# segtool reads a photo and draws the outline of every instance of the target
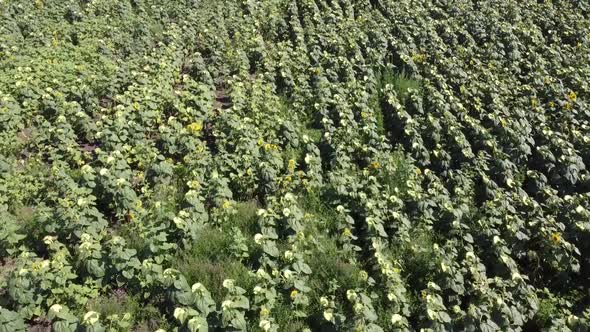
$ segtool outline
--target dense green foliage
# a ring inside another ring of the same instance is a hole
[[[368,0],[74,0],[0,0],[0,332],[52,328],[56,331],[307,331],[587,331],[590,327],[590,110],[590,8],[584,1]]]

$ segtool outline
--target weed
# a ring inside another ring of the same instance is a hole
[[[397,72],[392,69],[385,69],[380,72],[377,76],[378,88],[380,95],[387,84],[391,85],[395,90],[400,101],[404,102],[409,93],[410,89],[421,91],[421,82],[413,78],[404,71]],[[382,94],[379,99],[382,99]]]
[[[234,206],[236,213],[232,215],[229,222],[226,226],[233,227],[237,227],[244,235],[249,236],[253,236],[258,230],[258,226],[257,222],[258,218],[256,213],[260,206],[256,200],[250,200],[243,202],[236,202]]]
[[[185,250],[180,253],[174,258],[171,266],[173,266],[180,271],[190,284],[199,283],[203,284],[211,293],[213,298],[217,303],[221,303],[225,295],[225,290],[222,284],[225,279],[234,279],[237,285],[248,290],[253,288],[255,284],[255,279],[251,274],[249,268],[236,259],[231,256],[230,250],[233,240],[229,234],[209,227],[204,227],[192,247]]]

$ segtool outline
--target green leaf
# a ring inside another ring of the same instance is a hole
[[[198,316],[190,319],[187,324],[188,328],[191,332],[206,332],[208,331],[208,327],[206,319],[202,317]]]

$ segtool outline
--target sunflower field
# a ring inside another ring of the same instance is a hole
[[[0,0],[0,332],[40,331],[73,332],[132,331],[293,331],[590,331],[590,3],[580,0],[75,0]]]

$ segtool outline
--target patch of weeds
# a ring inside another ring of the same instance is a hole
[[[47,257],[47,249],[43,242],[39,241],[38,239],[43,238],[45,234],[44,226],[45,226],[49,209],[43,204],[39,205],[34,207],[30,206],[22,206],[15,208],[14,217],[11,214],[7,213],[4,221],[5,227],[13,223],[18,226],[19,230],[17,234],[25,235],[25,237],[22,241],[26,246],[42,257]],[[2,254],[2,248],[0,248],[0,254]]]
[[[139,233],[134,230],[133,223],[127,223],[122,225],[116,229],[115,234],[125,239],[126,245],[131,249],[136,250],[138,257],[143,257],[143,253],[149,253],[149,247],[148,249],[149,242],[140,236]]]
[[[132,329],[132,331],[137,332],[146,332],[155,331],[161,329],[168,331],[173,327],[165,316],[161,312],[159,309],[152,305],[144,305],[141,309],[134,318],[137,323],[135,325]]]
[[[533,319],[535,323],[536,327],[540,328],[549,327],[553,318],[554,317],[558,317],[560,313],[558,307],[556,303],[556,299],[552,297],[548,297],[550,298],[545,298],[540,300],[539,305],[539,309],[535,315]]]
[[[320,299],[324,296],[334,295],[336,306],[335,311],[342,314],[347,315],[351,309],[347,304],[346,291],[350,289],[363,288],[366,284],[367,273],[363,273],[361,266],[350,260],[348,256],[342,254],[335,240],[324,236],[318,235],[316,238],[315,246],[306,258],[306,262],[310,267],[313,273],[310,276],[308,283],[312,290],[309,294],[310,301],[308,322],[312,330],[323,331],[336,331],[342,329],[344,326],[335,326],[326,322],[323,316],[324,307],[322,307]]]
[[[286,332],[297,332],[305,330],[308,327],[304,321],[300,318],[293,316],[293,310],[289,303],[278,302],[273,309],[271,313],[276,320],[276,323],[280,326],[279,330]]]
[[[115,314],[120,315],[127,313],[134,315],[140,311],[143,307],[136,299],[130,296],[122,289],[116,289],[108,295],[103,295],[90,300],[87,304],[87,311],[95,311],[101,314],[102,317],[110,316]]]
[[[572,312],[577,315],[581,315],[584,308],[575,308],[575,303],[581,300],[585,295],[581,292],[576,290],[563,294],[555,294],[546,288],[538,294],[540,299],[539,308],[532,320],[528,322],[524,329],[527,331],[537,331],[550,328],[555,317],[563,317],[565,312]],[[581,309],[578,313],[576,309]],[[587,305],[583,307],[587,309]]]
[[[394,87],[398,94],[398,95],[403,102],[408,96],[410,90],[414,90],[421,91],[421,84],[419,81],[412,78],[402,72],[402,73],[396,76],[393,82]]]
[[[309,138],[312,143],[313,141],[316,145],[317,144],[321,141],[322,135],[322,129],[313,128],[309,126],[301,130],[301,136],[302,138],[304,134],[305,135]]]
[[[0,306],[7,307],[10,302],[10,298],[8,295],[8,289],[7,285],[8,283],[8,279],[10,275],[16,268],[16,261],[9,257],[5,257],[0,260]]]
[[[421,91],[421,82],[413,78],[408,74],[404,71],[398,72],[390,68],[387,69],[383,70],[377,75],[378,86],[378,90],[380,94],[387,84],[391,85],[396,92],[399,100],[403,103],[409,94],[410,89]],[[383,95],[378,99],[382,99]]]
[[[214,300],[218,303],[222,302],[226,292],[222,285],[225,279],[234,279],[237,285],[247,290],[251,290],[254,286],[256,281],[249,268],[240,261],[232,256],[230,250],[233,240],[230,234],[208,227],[202,229],[200,235],[194,243],[192,247],[179,253],[172,261],[171,266],[180,271],[187,280],[190,285],[199,282],[205,286],[211,293]]]
[[[304,149],[304,144],[302,143],[301,142],[297,148],[289,148],[285,150],[282,154],[283,160],[285,164],[285,167],[288,167],[289,160],[293,160],[297,162],[298,164],[302,164],[303,161],[305,156]]]
[[[410,304],[410,309],[413,313],[420,304],[420,291],[427,288],[427,283],[433,279],[437,266],[434,249],[435,240],[434,231],[423,227],[419,227],[412,230],[409,237],[412,241],[394,241],[395,245],[389,248],[389,252],[394,261],[400,262],[402,273],[405,277],[408,300]]]
[[[210,292],[214,301],[219,304],[223,301],[226,291],[222,284],[225,279],[235,279],[236,285],[250,291],[256,284],[256,280],[249,269],[240,262],[236,260],[226,259],[216,262],[200,259],[189,259],[177,263],[176,267],[186,278],[190,285],[198,282],[204,285]]]
[[[235,211],[223,225],[222,230],[227,239],[226,256],[235,258],[240,261],[248,267],[254,270],[258,263],[258,259],[262,253],[261,247],[257,245],[252,240],[255,234],[259,231],[257,211],[260,207],[259,203],[255,200],[238,202],[233,205]]]
[[[246,236],[252,236],[257,233],[258,229],[258,219],[257,212],[260,207],[256,200],[251,200],[243,202],[238,202],[234,204],[234,208],[236,209],[236,213],[230,217],[229,227],[236,227]]]
[[[94,311],[99,313],[101,317],[106,319],[110,316],[113,322],[121,320],[126,314],[130,315],[129,322],[136,322],[134,326],[129,329],[133,331],[153,331],[161,328],[166,329],[170,328],[168,321],[164,314],[154,305],[150,303],[146,303],[136,297],[129,294],[124,289],[116,289],[107,295],[103,295],[89,301],[86,306],[85,311],[79,314],[89,311]]]
[[[313,219],[317,221],[316,225],[321,227],[322,230],[327,230],[331,233],[336,232],[336,221],[343,217],[332,207],[325,203],[322,193],[317,191],[313,192],[306,192],[300,199],[300,205],[305,211],[313,215]]]
[[[184,187],[184,184],[180,183],[179,179],[165,179],[164,181],[155,184],[153,190],[153,202],[159,202],[160,209],[172,211],[176,211],[178,207],[178,203],[184,199],[184,194],[181,189]]]
[[[395,150],[392,154],[387,170],[382,173],[379,180],[385,186],[389,187],[389,193],[398,195],[407,191],[407,182],[414,171],[414,168],[411,162],[404,154],[402,150]],[[397,193],[395,193],[395,188],[397,188]]]
[[[384,93],[387,86],[392,87],[398,101],[404,108],[409,99],[411,90],[416,90],[421,91],[421,83],[404,72],[397,72],[392,68],[384,68],[376,75],[377,83],[376,96],[372,97],[377,99],[376,103],[371,102],[371,106],[375,111],[379,125],[387,135],[392,143],[396,143],[403,138],[404,127],[402,122],[396,117],[396,111],[393,106],[387,99],[391,98]]]
[[[348,289],[354,289],[363,285],[363,281],[361,278],[361,269],[358,265],[351,263],[347,257],[343,256],[334,239],[323,237],[317,237],[316,247],[312,251],[306,258],[306,262],[310,267],[313,272],[308,283],[313,290],[322,290],[327,291],[331,288],[340,287],[339,294],[346,303],[345,291]],[[319,301],[319,297],[326,294],[310,294]]]
[[[220,261],[229,255],[229,251],[228,249],[231,244],[231,238],[229,237],[223,232],[215,228],[209,227],[208,226],[201,229],[197,239],[193,242],[191,247],[182,252],[181,256],[188,258],[198,258],[213,261]]]
[[[381,108],[380,102],[380,98],[381,92],[377,92],[372,94],[369,100],[369,107],[374,110],[373,111],[373,115],[374,114],[377,126],[377,133],[381,135],[385,135],[385,125],[383,112]]]
[[[292,101],[291,100],[288,96],[283,94],[279,94],[277,97],[276,101],[277,107],[279,114],[283,116],[280,118],[291,118],[287,115],[289,115],[290,105],[292,105]]]
[[[15,216],[18,221],[23,223],[26,224],[33,222],[35,218],[35,208],[31,206],[22,206],[15,209]]]

